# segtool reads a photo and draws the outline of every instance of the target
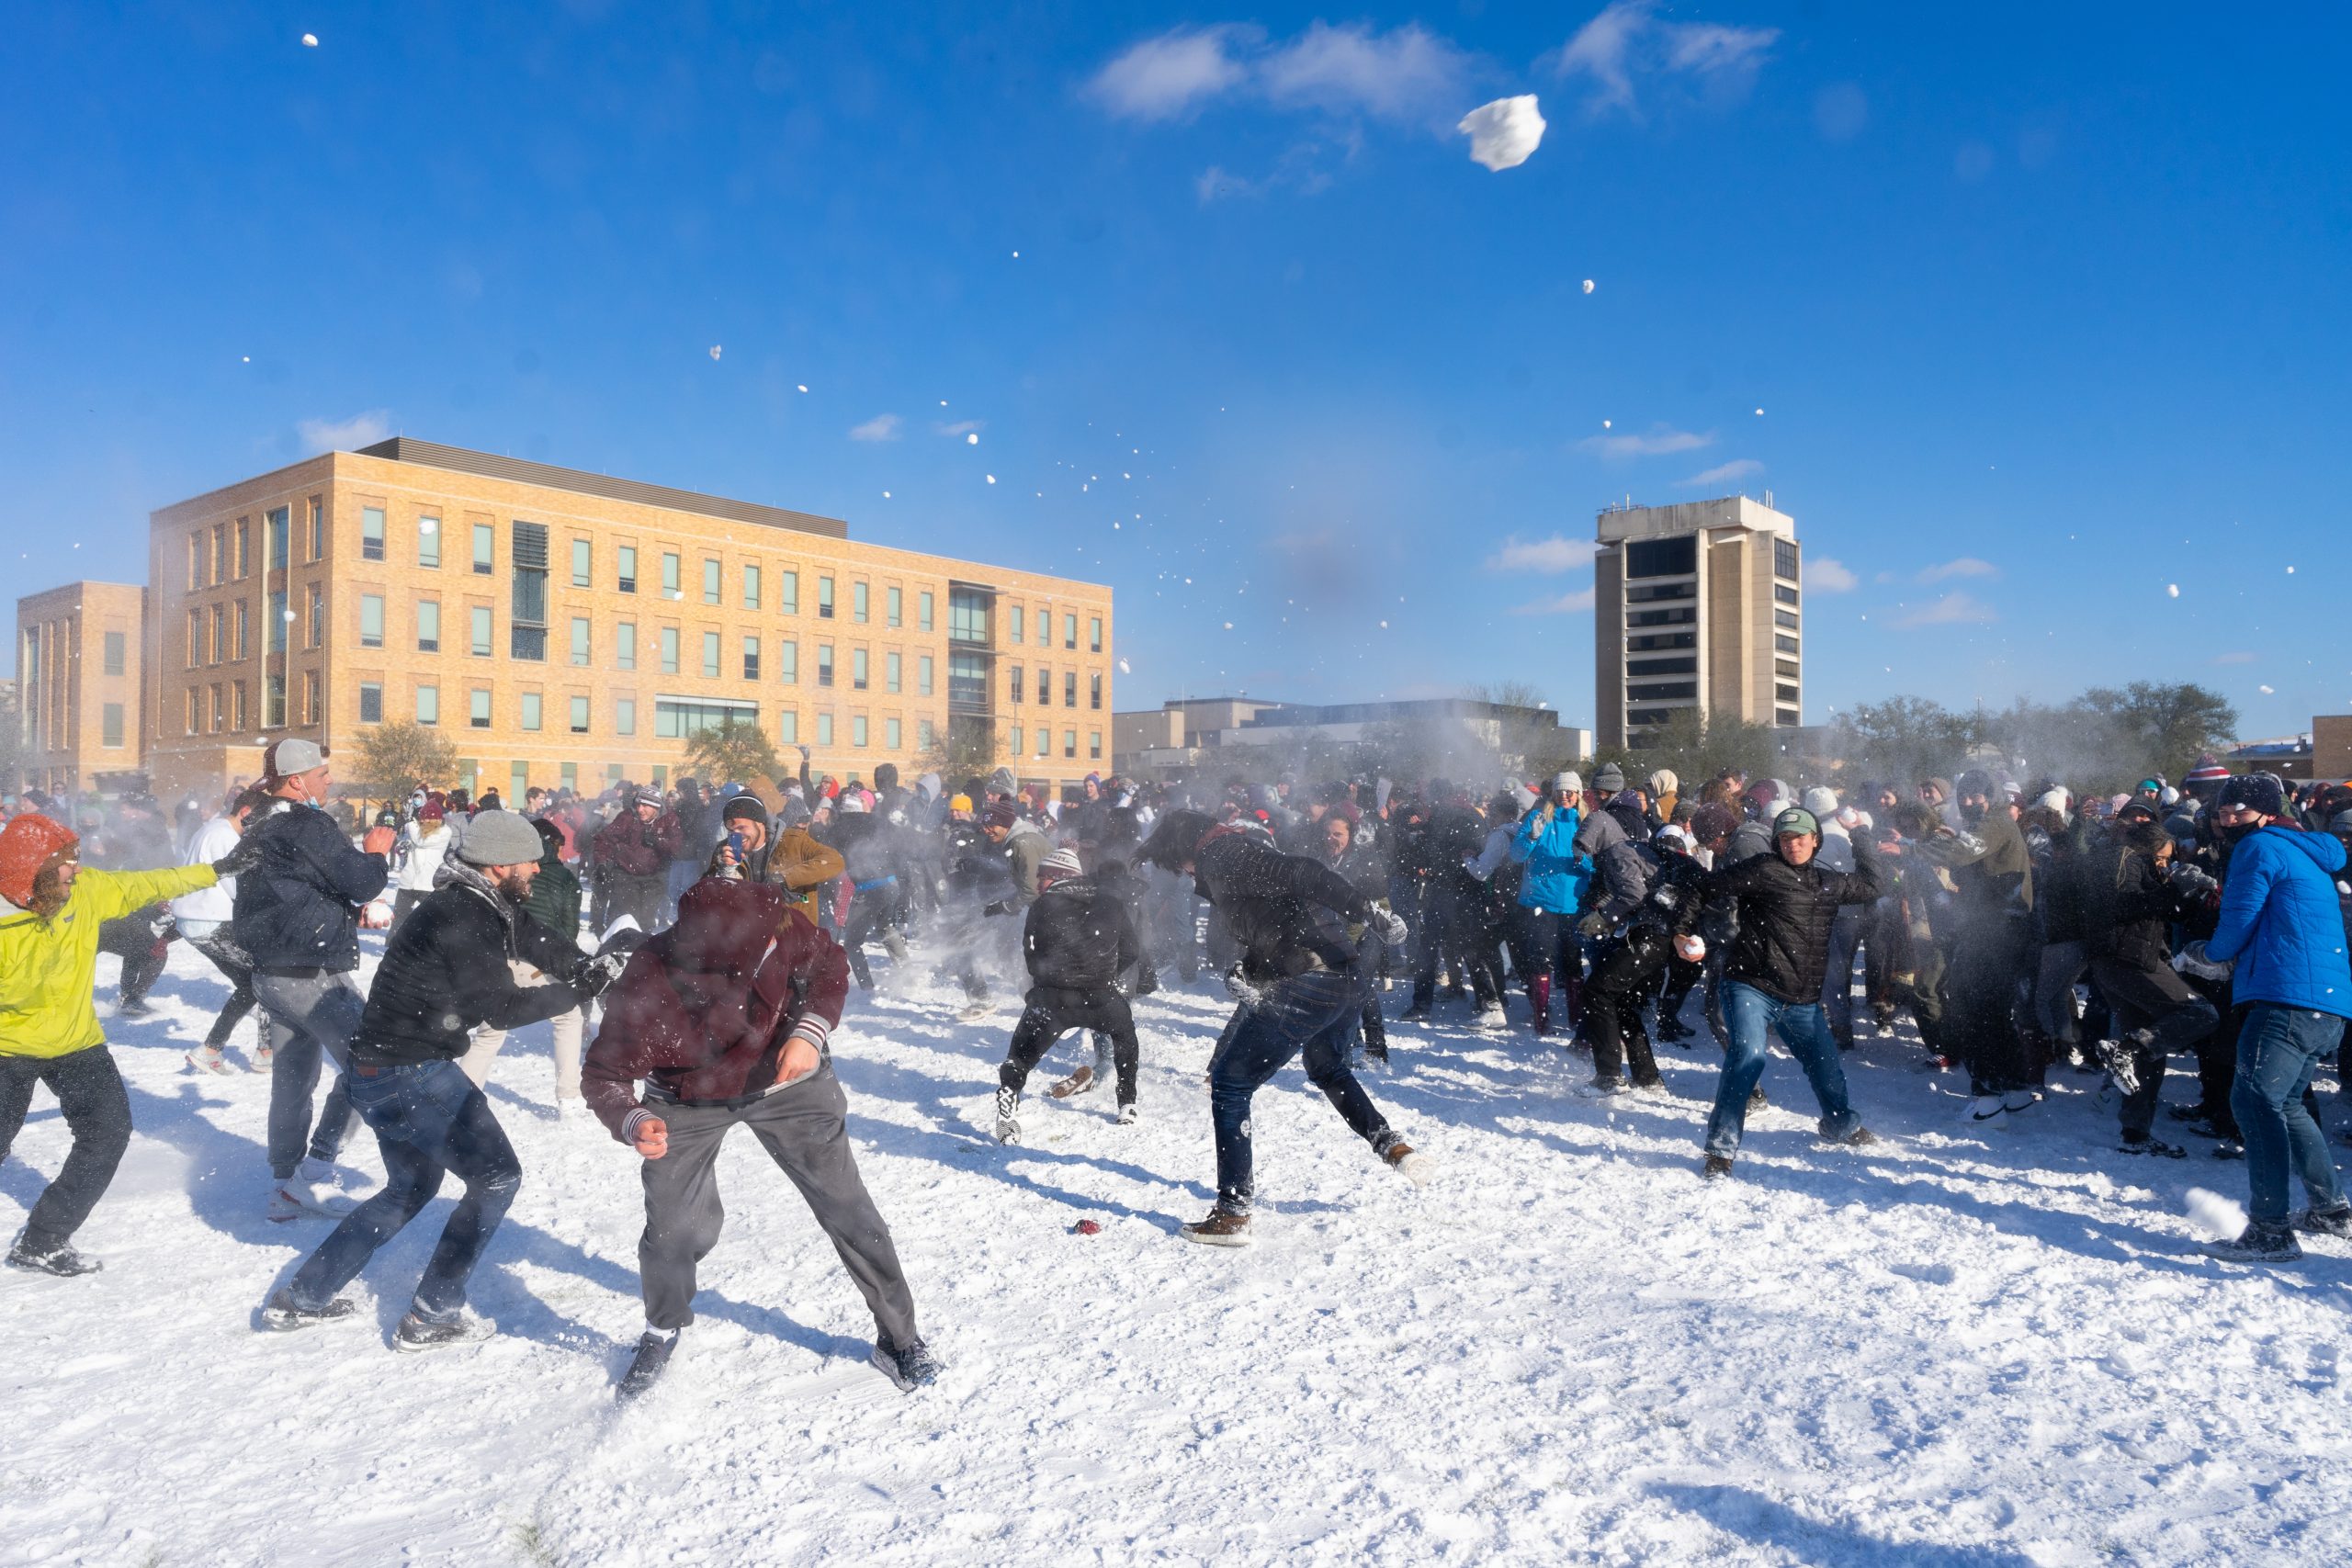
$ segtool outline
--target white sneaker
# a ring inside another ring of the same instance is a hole
[[[226,1076],[232,1071],[218,1045],[203,1044],[187,1054],[186,1059],[191,1068],[198,1071]]]
[[[1485,1030],[1502,1030],[1509,1028],[1509,1018],[1506,1010],[1499,1005],[1491,1005],[1478,1011],[1475,1022],[1476,1027]]]
[[[1999,1095],[1981,1095],[1972,1098],[1967,1109],[1966,1118],[1970,1122],[1980,1123],[1997,1120],[2007,1109],[2005,1098]]]
[[[1139,1120],[1139,1107],[1135,1103],[1131,1102],[1119,1107],[1116,1117],[1116,1124],[1123,1126],[1136,1125]]]
[[[2013,1113],[2033,1107],[2041,1101],[2042,1097],[2040,1092],[2032,1089],[2018,1089],[2010,1091],[2003,1097],[2003,1109],[2005,1112]]]
[[[957,1019],[966,1021],[976,1021],[989,1017],[994,1010],[993,1003],[985,999],[971,1001],[957,1010]]]
[[[300,1201],[289,1189],[290,1184],[272,1179],[267,1187],[265,1213],[267,1220],[276,1223],[287,1223],[302,1217],[306,1211]]]
[[[359,1200],[343,1190],[339,1178],[334,1168],[321,1162],[305,1160],[295,1177],[281,1185],[300,1204],[312,1212],[338,1218],[358,1207]]]

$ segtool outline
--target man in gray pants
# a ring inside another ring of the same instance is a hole
[[[826,1045],[847,993],[846,953],[800,911],[785,887],[715,875],[698,882],[681,898],[678,922],[640,949],[605,998],[605,1021],[582,1066],[588,1108],[640,1156],[647,1224],[639,1247],[647,1323],[619,1394],[630,1399],[654,1384],[692,1315],[698,1264],[718,1242],[723,1213],[714,1167],[727,1132],[746,1124],[803,1196],[874,1314],[877,1331],[873,1360],[904,1392],[934,1380],[942,1369],[917,1331],[913,1303],[888,1230],[859,1175],[845,1130],[845,1097],[831,1067]]]
[[[342,1081],[348,1041],[358,1025],[366,1003],[352,976],[358,966],[357,931],[361,908],[379,897],[388,883],[393,829],[373,828],[356,850],[326,809],[331,773],[325,750],[311,741],[288,737],[265,750],[263,787],[270,796],[246,837],[258,847],[259,863],[238,880],[232,933],[254,964],[253,993],[267,1017],[272,1080],[268,1129],[268,1217],[279,1221],[294,1219],[306,1208],[339,1215],[356,1206],[356,1200],[336,1189],[333,1162],[356,1121]],[[311,1111],[317,1082],[326,1059],[333,1059],[338,1077],[313,1133]]]

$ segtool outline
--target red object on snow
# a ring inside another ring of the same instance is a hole
[[[1083,1235],[1091,1235],[1099,1234],[1102,1228],[1099,1223],[1091,1219],[1084,1219],[1076,1223],[1072,1228],[1073,1234]]]

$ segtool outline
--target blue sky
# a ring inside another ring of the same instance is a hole
[[[1574,723],[1591,722],[1590,533],[1597,505],[1772,490],[1822,569],[1810,599],[1808,716],[1898,692],[1992,705],[2138,678],[2202,680],[2237,702],[2251,737],[2352,708],[2344,423],[2352,408],[2352,125],[2338,72],[2352,25],[2325,6],[2260,17],[2179,8],[1692,5],[1159,11],[1073,4],[915,8],[584,4],[564,7],[310,5],[21,8],[0,63],[0,520],[19,593],[79,576],[135,576],[150,509],[301,456],[393,431],[838,515],[861,537],[1109,581],[1118,590],[1121,707],[1223,689],[1324,702],[1529,681]],[[1532,94],[1545,129],[1523,163],[1489,170],[1455,124],[1478,106]]]

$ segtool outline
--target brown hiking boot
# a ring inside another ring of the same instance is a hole
[[[1205,1245],[1227,1247],[1244,1247],[1250,1244],[1250,1215],[1215,1208],[1203,1221],[1180,1226],[1180,1235],[1185,1239]]]
[[[1426,1186],[1434,1174],[1434,1165],[1429,1156],[1417,1153],[1409,1144],[1400,1141],[1390,1144],[1383,1153],[1383,1157],[1391,1168],[1405,1176],[1418,1187]]]
[[[1064,1100],[1084,1094],[1095,1087],[1095,1074],[1091,1066],[1080,1066],[1069,1076],[1052,1083],[1047,1091],[1050,1099]]]

